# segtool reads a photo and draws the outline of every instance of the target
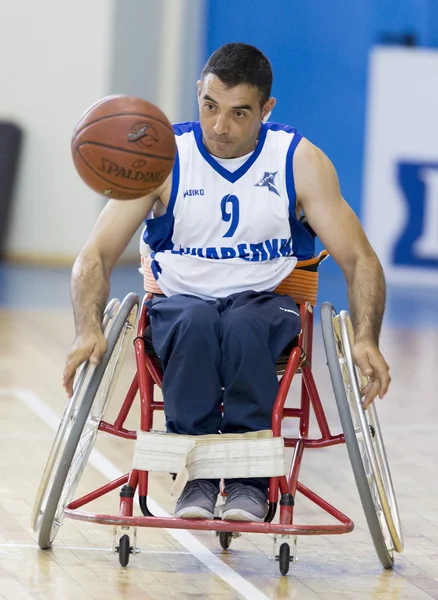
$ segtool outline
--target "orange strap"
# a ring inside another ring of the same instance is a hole
[[[323,260],[328,257],[328,252],[324,249],[318,256],[307,260],[297,262],[294,269],[280,284],[274,291],[281,294],[290,295],[298,305],[308,302],[314,306],[316,305],[318,288],[318,267]],[[146,292],[157,294],[163,294],[163,293],[153,275],[151,267],[151,260],[142,256],[141,261],[144,278],[144,287]]]
[[[144,288],[146,292],[154,294],[163,294],[163,293],[158,284],[152,272],[151,265],[151,260],[149,257],[145,257],[141,256],[141,262],[144,279]]]
[[[320,263],[327,258],[329,254],[327,250],[323,250],[317,257],[297,262],[294,269],[280,284],[274,291],[278,293],[285,294],[291,296],[297,305],[308,302],[313,306],[317,304],[318,282],[319,275],[318,270]]]

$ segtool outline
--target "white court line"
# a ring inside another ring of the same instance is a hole
[[[190,533],[184,530],[166,529],[167,533],[173,537],[212,572],[219,577],[244,598],[250,600],[269,600],[267,596],[223,562]],[[29,389],[11,388],[0,388],[0,395],[11,395],[16,397],[41,419],[48,426],[56,432],[61,418],[40,399],[36,393]],[[93,467],[109,480],[117,479],[124,474],[98,450],[93,449],[89,461]],[[155,516],[166,517],[171,516],[148,495],[148,506]]]

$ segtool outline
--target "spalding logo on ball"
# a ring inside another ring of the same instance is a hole
[[[161,185],[171,173],[176,154],[176,145],[173,129],[165,114],[156,105],[135,96],[118,95],[104,98],[90,107],[81,118],[74,129],[72,140],[72,154],[77,171],[85,183],[95,191],[109,198],[120,199],[134,199],[147,195]]]

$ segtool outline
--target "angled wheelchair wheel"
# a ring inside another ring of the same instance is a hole
[[[384,568],[392,568],[394,560],[394,551],[401,552],[403,548],[402,530],[392,481],[376,409],[374,403],[364,411],[360,390],[364,383],[363,376],[353,362],[351,349],[354,338],[352,325],[347,312],[342,310],[338,316],[332,306],[326,302],[321,306],[321,321],[325,351],[336,402],[355,479],[370,532],[379,558]]]
[[[32,517],[32,529],[38,533],[38,544],[42,550],[50,547],[62,523],[65,507],[72,499],[93,447],[98,431],[99,423],[103,418],[116,383],[126,350],[134,332],[139,303],[138,295],[131,293],[126,296],[122,303],[113,299],[106,308],[103,319],[103,329],[107,342],[107,349],[99,364],[95,368],[88,361],[81,366],[75,378],[73,394],[65,409],[49,456],[35,500]]]

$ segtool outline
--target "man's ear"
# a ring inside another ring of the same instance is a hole
[[[269,118],[276,103],[276,99],[272,96],[265,104],[263,108],[263,111],[262,122],[265,123],[267,122]]]

